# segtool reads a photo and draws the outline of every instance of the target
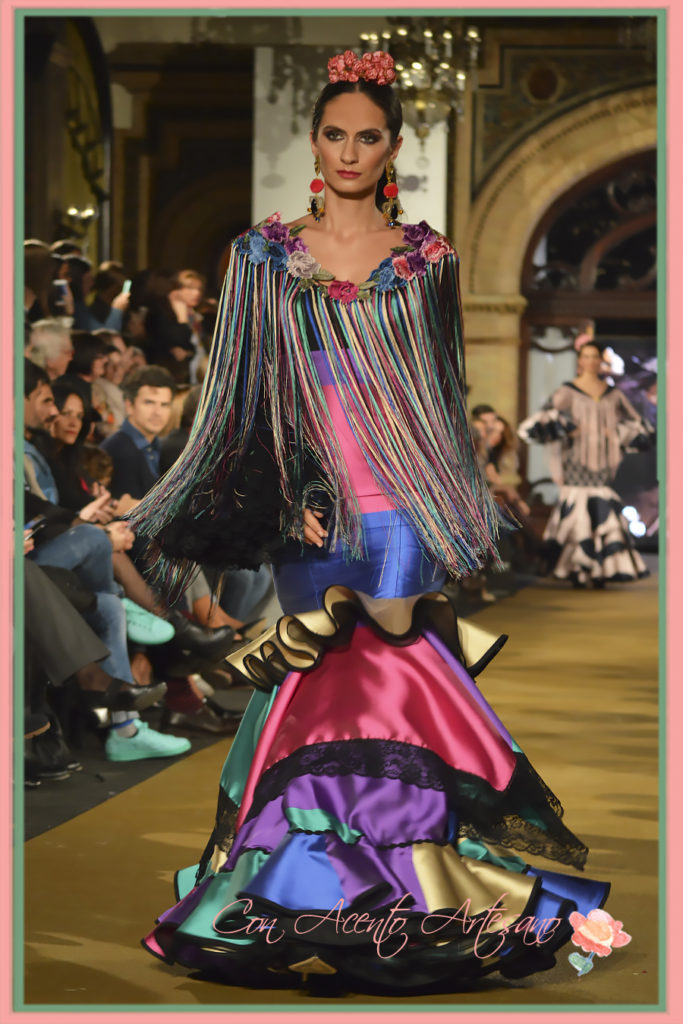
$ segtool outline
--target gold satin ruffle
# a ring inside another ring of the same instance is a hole
[[[469,622],[460,620],[447,596],[439,591],[403,598],[376,599],[346,587],[335,585],[325,591],[322,609],[281,617],[275,625],[225,659],[234,674],[258,689],[268,691],[281,684],[290,671],[308,672],[318,665],[327,649],[338,648],[348,643],[358,621],[363,621],[387,643],[400,646],[415,642],[425,630],[434,631],[472,677],[477,675],[507,641],[507,635],[496,636]]]

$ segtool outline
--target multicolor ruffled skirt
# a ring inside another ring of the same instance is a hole
[[[561,806],[484,699],[473,679],[505,641],[459,620],[433,571],[421,597],[409,596],[425,585],[425,566],[417,545],[410,546],[398,513],[387,512],[392,528],[376,519],[378,551],[369,551],[363,592],[362,566],[313,549],[280,573],[280,602],[291,610],[267,634],[245,647],[230,663],[256,689],[230,751],[221,778],[216,825],[199,865],[177,873],[177,904],[163,914],[144,944],[154,955],[236,984],[297,986],[313,975],[329,975],[350,988],[383,992],[416,992],[466,986],[494,970],[511,979],[552,967],[556,950],[570,938],[569,913],[603,906],[610,886],[574,874],[528,866],[523,854],[539,855],[571,868],[582,868],[588,850],[563,824]],[[316,608],[306,612],[297,607],[307,592]],[[349,585],[322,588],[331,577]],[[393,537],[387,558],[386,536]]]

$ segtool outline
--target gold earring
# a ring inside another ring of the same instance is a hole
[[[383,193],[386,198],[385,202],[382,206],[381,211],[386,223],[390,227],[394,227],[398,221],[398,217],[404,212],[400,205],[398,198],[398,186],[395,182],[395,170],[392,158],[387,161],[385,170],[387,181],[383,189]]]
[[[308,212],[312,214],[315,220],[319,221],[324,215],[325,210],[323,192],[325,185],[324,180],[320,177],[320,161],[319,156],[316,156],[314,162],[314,172],[316,176],[310,183],[310,188],[312,195],[310,195]]]

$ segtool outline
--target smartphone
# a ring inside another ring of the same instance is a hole
[[[47,520],[45,515],[39,515],[25,524],[24,531],[28,531],[28,537],[32,537],[42,528],[46,525]]]
[[[128,294],[130,293],[131,285],[132,283],[130,279],[124,281],[124,283],[122,287],[122,293],[124,294]]]
[[[66,299],[68,293],[69,285],[68,281],[65,279],[55,279],[52,283],[53,287],[59,295],[62,300]]]

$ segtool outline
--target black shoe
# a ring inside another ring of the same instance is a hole
[[[150,707],[164,696],[167,690],[166,682],[162,682],[155,685],[145,686],[139,686],[114,678],[105,691],[87,689],[81,690],[85,702],[89,708],[106,708],[112,711],[140,711]]]
[[[57,772],[61,771],[72,772],[81,771],[83,767],[66,744],[58,717],[54,713],[48,713],[49,730],[34,737],[31,741],[31,758],[39,764],[47,766],[50,772]]]
[[[215,629],[202,627],[190,621],[182,612],[174,611],[169,616],[169,620],[175,628],[176,634],[173,641],[181,650],[193,653],[209,661],[221,660],[232,647],[237,630],[229,626],[220,627]]]
[[[193,713],[187,713],[175,711],[166,708],[162,717],[161,730],[178,729],[197,731],[219,735],[234,735],[238,729],[242,716],[233,714],[217,709],[218,705],[205,701],[199,710]]]
[[[50,729],[50,721],[46,714],[34,712],[25,712],[24,721],[24,739],[30,739],[43,733]]]

